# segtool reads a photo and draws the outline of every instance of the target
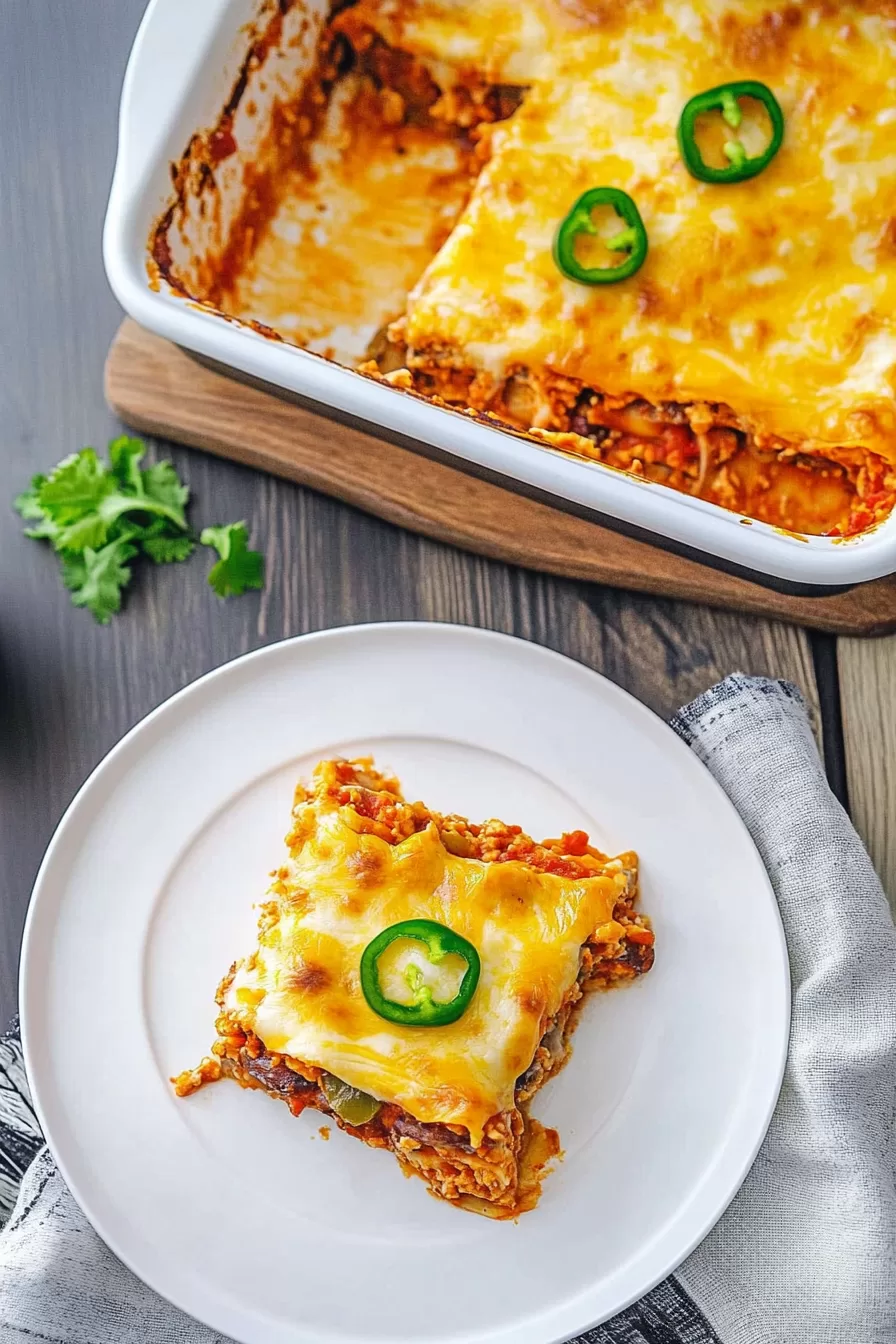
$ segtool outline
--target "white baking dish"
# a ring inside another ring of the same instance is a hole
[[[229,96],[248,49],[247,25],[272,9],[270,0],[150,0],[130,57],[122,92],[118,154],[104,231],[104,257],[110,284],[123,307],[143,326],[191,350],[268,383],[451,454],[467,462],[579,506],[770,577],[803,585],[850,585],[896,572],[896,515],[871,532],[848,540],[792,536],[755,520],[748,526],[738,515],[656,484],[567,456],[363,376],[308,351],[267,338],[251,328],[207,310],[162,286],[153,289],[147,275],[147,241],[153,224],[171,199],[170,163],[179,159],[194,130],[213,126]],[[275,95],[280,80],[297,85],[311,59],[312,43],[299,41],[276,60],[258,96],[257,124],[263,119],[263,99]],[[242,156],[251,152],[252,123],[244,122],[236,135]],[[329,7],[325,0],[305,0],[304,9],[310,15]],[[227,183],[221,189],[226,215]]]

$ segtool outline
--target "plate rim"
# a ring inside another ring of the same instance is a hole
[[[36,912],[59,851],[77,829],[81,814],[106,773],[140,734],[175,705],[205,692],[210,684],[236,667],[261,660],[285,649],[373,632],[388,635],[393,632],[445,633],[484,642],[527,646],[529,653],[561,665],[569,665],[602,683],[605,691],[626,701],[629,712],[660,727],[687,754],[726,807],[756,857],[774,918],[777,937],[768,962],[776,961],[782,1002],[774,1071],[766,1072],[768,1094],[754,1140],[725,1182],[723,1198],[713,1202],[715,1211],[704,1216],[673,1257],[662,1256],[640,1287],[624,1296],[611,1311],[544,1340],[544,1344],[564,1344],[629,1307],[675,1271],[715,1227],[741,1188],[759,1153],[778,1102],[788,1058],[792,1007],[792,990],[788,950],[780,910],[766,867],[749,830],[724,788],[696,753],[666,721],[625,688],[579,660],[529,638],[487,628],[449,621],[398,620],[351,623],[309,632],[274,641],[234,657],[205,672],[160,702],[128,729],[91,770],[63,812],[40,863],[30,895],[23,931],[19,968],[18,1006],[25,1068],[36,1118],[58,1171],[82,1213],[101,1240],[131,1272],[162,1299],[210,1329],[228,1331],[227,1323],[196,1315],[192,1304],[182,1296],[174,1297],[144,1275],[115,1235],[108,1238],[90,1197],[70,1175],[69,1167],[56,1150],[42,1099],[31,1035],[29,1003],[41,992],[32,986],[32,967],[39,955]],[[513,1325],[505,1322],[486,1331],[452,1336],[452,1344],[485,1344],[504,1338]],[[569,1313],[590,1289],[586,1288],[550,1311]],[[332,1336],[340,1344],[366,1344],[370,1336]],[[535,1324],[546,1312],[536,1309],[527,1320]]]

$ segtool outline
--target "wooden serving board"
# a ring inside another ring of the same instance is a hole
[[[398,525],[491,558],[563,576],[775,618],[838,634],[875,635],[896,630],[896,576],[824,596],[795,596],[728,573],[626,535],[413,450],[212,369],[178,347],[152,335],[127,318],[114,339],[106,364],[106,397],[123,422],[145,433],[187,444],[309,486]]]

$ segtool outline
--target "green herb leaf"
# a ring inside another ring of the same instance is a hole
[[[115,461],[115,472],[110,472],[92,449],[86,449],[62,462],[36,491],[36,504],[58,527],[56,534],[44,529],[41,534],[52,539],[57,550],[79,553],[89,547],[95,550],[114,538],[113,525],[126,514],[143,513],[167,519],[183,532],[188,531],[183,507],[189,491],[179,481],[170,462],[161,462],[141,472],[137,464],[144,452],[141,441],[121,438],[109,445]],[[120,482],[118,472],[124,477],[127,484]]]
[[[186,529],[186,521],[182,511],[189,498],[189,489],[179,479],[171,461],[161,461],[141,472],[143,491],[148,498],[178,515],[182,526]]]
[[[121,607],[121,592],[131,579],[131,570],[127,562],[137,554],[137,549],[129,538],[123,538],[109,543],[97,550],[87,547],[82,555],[66,559],[63,564],[63,580],[72,593],[72,601],[75,606],[86,607],[100,624],[105,624]]]
[[[215,548],[220,558],[208,575],[208,582],[218,596],[223,597],[243,594],[247,589],[261,589],[264,583],[264,558],[261,553],[247,548],[248,532],[245,521],[217,527],[206,527],[200,537],[202,544]]]
[[[181,535],[161,533],[157,535],[144,535],[141,544],[143,552],[156,563],[161,564],[184,561],[189,558],[195,548],[195,541],[188,535]]]
[[[34,526],[23,529],[28,538],[54,541],[59,531],[58,525],[48,516],[39,501],[39,492],[46,479],[44,475],[34,475],[30,488],[17,496],[12,505],[24,520],[33,522]]]
[[[196,539],[192,533],[183,533],[165,517],[158,517],[145,527],[138,529],[138,537],[143,553],[157,563],[169,563],[186,560],[195,549]]]
[[[168,519],[178,530],[187,531],[187,523],[182,509],[142,496],[136,497],[115,492],[104,499],[99,508],[99,515],[107,524],[111,524],[127,513],[144,513]]]
[[[110,441],[108,449],[112,470],[122,488],[139,495],[144,491],[142,475],[138,465],[145,455],[145,444],[140,439],[124,435]]]
[[[60,551],[69,551],[73,553],[79,553],[90,547],[95,549],[105,544],[108,537],[108,524],[98,513],[92,512],[65,527],[60,527],[54,524],[55,531],[52,537],[55,548]]]
[[[61,557],[61,569],[64,586],[70,590],[79,589],[83,584],[86,577],[86,563],[82,555],[69,555]]]
[[[33,527],[24,529],[24,535],[32,539],[51,541],[54,545],[59,532],[58,525],[54,523],[51,519],[44,515]]]
[[[160,564],[186,560],[196,547],[195,535],[191,533],[184,513],[190,490],[180,480],[172,463],[166,460],[141,469],[146,450],[142,440],[123,434],[109,443],[109,463],[100,459],[92,447],[63,459],[49,476],[35,475],[29,489],[18,496],[13,505],[28,524],[25,535],[50,542],[60,557],[63,581],[75,605],[86,607],[103,625],[120,609],[123,591],[131,578],[130,560],[141,554]],[[221,597],[263,586],[263,556],[247,548],[248,534],[244,522],[205,530],[201,540],[217,549],[220,558],[208,580]]]
[[[14,499],[13,506],[24,520],[43,520],[45,516],[44,511],[39,501],[38,494],[46,479],[44,475],[34,475],[29,489],[21,493]]]
[[[93,448],[86,448],[63,460],[37,490],[37,501],[45,513],[61,526],[76,522],[98,509],[105,498],[116,489],[115,479],[111,476]]]

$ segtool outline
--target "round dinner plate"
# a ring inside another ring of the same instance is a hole
[[[21,1005],[26,1063],[43,1131],[72,1193],[109,1247],[154,1289],[211,1327],[246,1344],[552,1344],[615,1314],[672,1270],[714,1225],[751,1166],[776,1102],[786,1054],[790,983],[782,929],[769,881],[747,831],[721,788],[672,730],[625,692],[585,667],[533,644],[480,630],[431,623],[342,628],[269,646],[206,675],[151,713],[103,761],[73,801],[44,859],[30,906],[23,950]],[[395,1159],[337,1131],[325,1142],[319,1113],[293,1118],[285,1106],[225,1081],[179,1101],[169,1075],[196,1064],[214,1039],[215,987],[233,960],[253,949],[256,904],[282,854],[295,781],[324,756],[368,754],[400,776],[406,793],[444,811],[517,822],[537,837],[583,827],[604,851],[638,850],[643,864],[643,905],[657,932],[656,966],[632,987],[587,999],[568,1066],[534,1099],[533,1114],[559,1130],[565,1156],[547,1177],[540,1205],[516,1222],[493,1222],[431,1199],[421,1181],[404,1179]]]

